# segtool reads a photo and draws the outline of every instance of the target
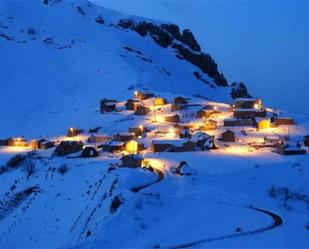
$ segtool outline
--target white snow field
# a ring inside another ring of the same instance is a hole
[[[29,148],[0,146],[0,166],[5,166],[14,155],[23,155],[27,158],[15,167],[9,167],[0,172],[0,248],[245,248],[307,248],[309,244],[309,154],[286,156],[272,152],[273,148],[253,149],[247,143],[263,140],[265,136],[279,135],[284,136],[289,132],[291,141],[298,141],[309,133],[308,118],[295,116],[296,124],[289,129],[285,125],[258,131],[254,128],[247,129],[247,135],[242,135],[240,128],[233,128],[239,140],[233,144],[218,142],[219,149],[210,151],[172,152],[153,153],[146,149],[142,155],[153,169],[118,167],[123,153],[113,153],[102,152],[97,158],[80,158],[78,153],[65,157],[53,156],[54,148],[32,152]],[[221,113],[213,117],[218,123],[219,129],[207,132],[216,137],[226,129],[222,127],[223,120],[232,116],[228,109],[232,101],[229,87],[212,87],[196,79],[192,73],[200,70],[185,60],[178,60],[173,49],[159,47],[149,36],[143,37],[132,31],[122,29],[116,25],[119,19],[129,17],[84,1],[66,1],[52,0],[46,5],[41,1],[0,2],[0,53],[1,57],[0,74],[0,107],[1,113],[0,138],[23,136],[28,140],[43,137],[52,140],[80,140],[86,143],[89,129],[100,126],[99,134],[111,135],[116,132],[126,132],[130,126],[143,125],[154,130],[139,140],[148,147],[152,139],[171,140],[176,138],[171,123],[152,122],[153,112],[145,116],[138,116],[124,108],[124,101],[133,97],[134,91],[146,87],[169,102],[179,95],[190,98],[191,102],[197,105],[185,112],[186,122],[202,122],[193,115],[204,104],[216,105]],[[103,98],[119,99],[117,106],[119,111],[101,114],[99,110],[99,101]],[[193,175],[175,175],[175,168],[181,161],[186,161]],[[84,128],[84,133],[74,138],[66,138],[67,127]],[[171,114],[169,103],[157,109],[157,119],[166,114]],[[127,51],[124,46],[140,51],[142,55]],[[101,15],[105,24],[97,23],[94,19]],[[213,78],[203,75],[210,82],[214,82]],[[143,102],[151,107],[152,100]],[[141,56],[153,61],[142,61]],[[155,135],[155,131],[161,131],[161,136]]]

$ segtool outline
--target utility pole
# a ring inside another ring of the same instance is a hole
[[[153,112],[154,118],[153,116],[153,121],[156,122],[156,114],[155,101],[155,97],[153,100]]]

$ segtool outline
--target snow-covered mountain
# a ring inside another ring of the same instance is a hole
[[[103,8],[84,0],[74,1],[49,0],[51,1],[12,1],[0,3],[0,50],[2,61],[0,69],[1,77],[0,107],[6,121],[2,123],[0,134],[23,135],[36,136],[41,135],[45,136],[50,132],[47,127],[38,124],[48,124],[56,127],[60,122],[64,125],[77,125],[74,117],[82,115],[91,120],[91,113],[97,110],[99,101],[102,96],[122,98],[136,89],[147,88],[158,91],[184,93],[188,95],[196,95],[215,100],[230,101],[231,88],[210,55],[203,53],[193,35],[189,30],[180,31],[176,25],[162,23],[158,21],[149,20],[128,16]],[[61,115],[65,113],[66,119]]]
[[[309,1],[214,1],[196,0],[192,1],[184,0],[149,0],[145,1],[121,0],[90,0],[105,7],[129,14],[168,21],[176,23],[181,27],[189,28],[203,47],[214,57],[226,77],[230,80],[243,80],[254,94],[263,98],[264,102],[274,107],[281,108],[291,112],[309,115],[309,109],[308,104],[301,105],[291,105],[292,102],[306,101],[307,95],[305,90],[308,89],[309,73],[308,69],[309,59],[309,51],[308,47],[309,39],[307,29],[309,5]]]
[[[249,96],[245,84],[228,82],[210,55],[206,54],[189,30],[180,31],[177,25],[122,14],[95,5],[85,0],[0,1],[0,53],[2,61],[0,67],[0,108],[1,112],[0,135],[0,248],[198,248],[203,247],[238,248],[287,248],[304,247],[309,244],[308,229],[309,189],[308,180],[308,148],[304,146],[304,135],[309,133],[308,119],[295,117],[296,125],[280,125],[259,130],[254,126],[224,127],[224,120],[236,121],[230,106],[233,97]],[[136,100],[151,110],[147,115],[140,116],[125,108],[125,100],[134,97],[133,91],[147,88],[166,99],[168,103],[157,106],[153,104],[156,99]],[[78,145],[78,151],[62,157],[54,154],[55,148],[34,148],[23,144],[23,138],[16,138],[12,147],[6,137],[24,135],[27,140],[47,138],[61,148],[61,144]],[[279,143],[287,138],[291,144],[290,151],[301,151],[301,155],[281,155],[267,143],[266,137]],[[118,99],[116,111],[100,114],[99,105],[101,98]],[[130,139],[125,144],[112,137],[119,132],[128,135],[129,126],[142,134],[133,136],[144,148]],[[149,148],[155,143],[173,143],[174,153],[166,149],[157,153]],[[190,97],[179,99],[183,103],[189,101],[184,110],[173,110],[172,104],[176,96]],[[63,135],[69,126],[84,129],[83,133],[73,137]],[[82,156],[89,146],[98,151],[97,157]],[[182,119],[179,125],[164,120],[176,114]],[[195,149],[198,143],[213,144],[213,150]],[[129,155],[129,165],[122,164],[123,155],[140,150],[140,154]],[[91,141],[93,130],[99,130],[100,145]],[[221,133],[234,134],[233,141],[222,142]],[[277,110],[266,108],[265,119],[270,119]],[[193,135],[183,139],[179,134],[182,127]],[[209,124],[208,119],[196,116],[200,111],[210,113]],[[111,151],[101,148],[105,146],[120,146],[121,150]],[[202,132],[210,124],[215,124],[216,128]],[[184,144],[195,147],[187,151]],[[108,144],[104,143],[106,138],[110,139]],[[270,125],[269,120],[261,120]]]

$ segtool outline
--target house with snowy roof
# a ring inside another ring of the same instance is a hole
[[[262,103],[261,99],[257,98],[236,98],[234,102],[235,109],[261,109],[262,105]]]
[[[142,167],[143,163],[143,157],[141,155],[137,154],[127,154],[129,155],[124,155],[121,159],[121,166],[124,167],[129,167],[133,168]]]
[[[114,134],[113,135],[113,140],[115,141],[124,142],[129,141],[135,139],[135,133],[131,132],[119,132]]]

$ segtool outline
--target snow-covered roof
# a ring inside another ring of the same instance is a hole
[[[225,119],[223,120],[225,121],[237,121],[237,118],[227,118]]]
[[[266,110],[261,109],[247,108],[243,108],[241,109],[235,109],[235,112],[263,112]]]
[[[155,144],[169,144],[177,146],[181,146],[187,141],[184,139],[175,139],[173,140],[153,140],[152,143]]]
[[[236,97],[235,102],[254,102],[258,99],[254,98],[237,98]]]
[[[300,147],[296,146],[287,146],[289,147],[285,147],[284,150],[287,151],[303,151],[304,149]]]
[[[192,140],[197,140],[206,138],[206,139],[211,137],[210,135],[204,132],[198,132],[192,135]]]
[[[112,106],[116,105],[116,102],[104,102],[103,104],[106,106]]]
[[[264,140],[280,140],[281,138],[277,136],[266,136],[265,135]]]
[[[131,132],[119,132],[114,135],[127,136],[135,136],[135,133]]]
[[[128,157],[129,157],[135,160],[141,160],[144,158],[139,154],[131,154],[123,156],[123,158]]]
[[[289,117],[275,117],[275,119],[289,120],[293,120],[295,118]]]
[[[114,141],[105,141],[107,142],[103,142],[102,145],[119,146],[121,146],[125,144],[124,142]]]

